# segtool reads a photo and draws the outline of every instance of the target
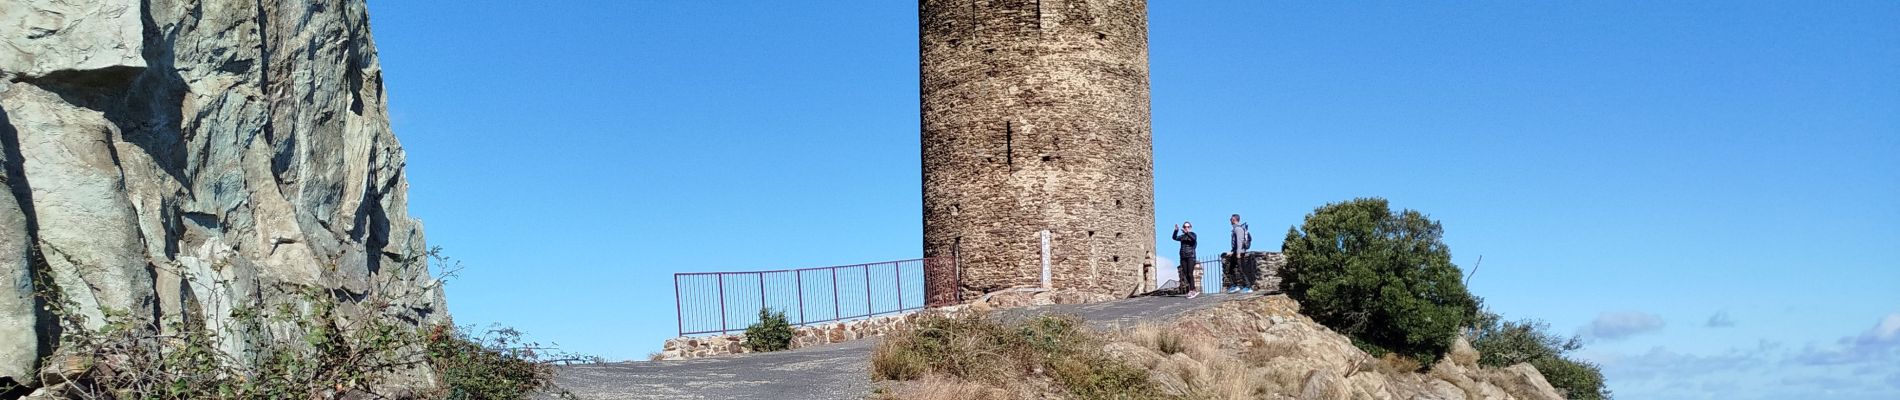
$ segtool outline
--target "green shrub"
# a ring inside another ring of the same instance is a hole
[[[600,362],[598,358],[562,353],[535,343],[524,342],[520,331],[503,327],[490,328],[480,335],[468,335],[472,328],[456,329],[445,324],[430,329],[427,339],[428,355],[438,374],[441,393],[439,397],[449,400],[510,400],[531,398],[533,394],[544,391],[561,398],[574,398],[571,394],[553,385],[553,365],[557,363],[578,362]]]
[[[1568,357],[1569,353],[1581,348],[1581,342],[1575,335],[1567,338],[1549,332],[1547,323],[1537,320],[1504,321],[1496,314],[1483,312],[1478,319],[1477,327],[1472,331],[1472,346],[1481,353],[1480,364],[1495,367],[1504,367],[1521,363],[1529,363],[1540,371],[1551,384],[1570,400],[1611,399],[1611,393],[1606,387],[1598,365]]]
[[[789,349],[795,332],[784,312],[774,312],[767,308],[762,308],[759,312],[759,321],[749,326],[746,330],[743,346],[754,352],[762,352],[779,351]]]
[[[1282,285],[1288,295],[1301,303],[1304,312],[1319,322],[1354,339],[1355,344],[1375,355],[1396,352],[1428,365],[1444,353],[1460,327],[1467,326],[1478,306],[1461,281],[1462,271],[1450,261],[1449,249],[1442,241],[1442,225],[1414,209],[1393,213],[1383,198],[1363,198],[1326,205],[1307,215],[1302,226],[1289,228],[1283,248],[1286,257]]]

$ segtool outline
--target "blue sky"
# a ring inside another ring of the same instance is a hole
[[[1378,195],[1443,221],[1455,261],[1468,268],[1484,256],[1471,289],[1508,317],[1534,317],[1591,340],[1582,356],[1603,363],[1613,389],[1623,398],[1900,398],[1900,213],[1900,22],[1900,2],[1422,2],[1155,2],[1149,4],[1157,220],[1217,224],[1227,213],[1242,213],[1256,230],[1256,248],[1275,248],[1283,231],[1319,204]],[[431,241],[468,266],[447,288],[452,311],[460,324],[505,323],[570,349],[617,359],[641,359],[674,333],[672,272],[775,269],[915,258],[921,250],[915,3],[907,2],[709,2],[579,1],[543,3],[374,1],[370,6],[397,133],[408,151],[411,213],[423,219]]]

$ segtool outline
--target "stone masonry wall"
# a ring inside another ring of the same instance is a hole
[[[1278,273],[1285,266],[1285,257],[1283,253],[1275,252],[1249,251],[1242,253],[1247,257],[1252,258],[1257,267],[1256,274],[1256,284],[1258,289],[1265,290],[1278,291],[1281,280]],[[1237,267],[1231,269],[1225,264],[1233,261],[1229,252],[1223,252],[1221,257],[1223,264],[1223,271],[1240,271]],[[1223,275],[1221,285],[1226,286],[1235,286],[1239,285],[1239,280]]]
[[[950,1],[925,0],[920,3],[924,257],[959,256],[963,270],[962,289],[966,296],[1041,284],[1041,230],[1051,232],[1051,287],[1125,297],[1152,286],[1143,272],[1154,245],[1153,182],[1145,0],[1073,0],[1062,2],[1027,0]]]
[[[1285,265],[1285,257],[1283,253],[1275,252],[1250,251],[1245,253],[1249,257],[1253,257],[1257,265],[1257,289],[1278,292],[1281,279],[1278,274]],[[1235,282],[1232,277],[1225,273],[1229,267],[1227,263],[1231,262],[1230,253],[1222,252],[1220,256],[1222,272],[1219,276],[1221,282],[1209,282],[1206,278],[1214,273],[1206,269],[1214,266],[1195,268],[1192,272],[1195,278],[1196,285],[1203,288],[1233,286]],[[1161,286],[1161,290],[1176,290],[1178,283],[1178,279],[1160,279],[1164,281]],[[1174,271],[1167,271],[1170,276],[1176,275]]]
[[[795,327],[791,348],[795,349],[809,346],[842,342],[885,335],[908,326],[922,315],[931,314],[955,317],[969,312],[986,313],[994,310],[1060,304],[1077,304],[1101,302],[1121,297],[1088,291],[1060,289],[1053,290],[1033,289],[1016,289],[984,294],[965,304],[934,308],[919,312],[806,326]],[[676,337],[666,341],[661,352],[653,356],[657,360],[676,360],[750,353],[743,345],[745,334],[727,334],[696,337]]]
[[[924,313],[908,313],[863,319],[795,327],[791,348],[795,349],[816,345],[842,342],[884,335],[907,325]],[[692,337],[676,337],[666,341],[661,352],[655,356],[655,360],[677,360],[750,353],[743,345],[745,334],[727,334],[723,335]],[[966,306],[951,306],[926,312],[954,315],[965,310]]]

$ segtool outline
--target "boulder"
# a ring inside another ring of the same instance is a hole
[[[1470,368],[1475,368],[1482,355],[1472,346],[1467,337],[1460,335],[1454,340],[1447,353],[1446,358],[1462,366]]]

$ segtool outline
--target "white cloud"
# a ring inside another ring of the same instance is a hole
[[[1864,346],[1889,346],[1900,345],[1900,312],[1887,315],[1869,331],[1865,332],[1856,339],[1856,344]]]
[[[1620,312],[1606,312],[1601,314],[1589,324],[1580,329],[1579,335],[1589,339],[1616,340],[1640,334],[1661,330],[1666,324],[1660,316],[1638,311],[1622,311]]]
[[[1720,311],[1710,317],[1705,324],[1706,327],[1715,328],[1725,328],[1734,327],[1736,324],[1730,315],[1725,311]]]
[[[1721,354],[1703,355],[1680,353],[1658,346],[1642,354],[1630,355],[1600,354],[1591,358],[1603,365],[1606,373],[1610,378],[1642,380],[1663,377],[1681,377],[1720,372],[1751,369],[1765,364],[1760,359],[1762,355],[1758,352],[1733,349]],[[1763,347],[1769,346],[1764,342]]]
[[[1764,340],[1749,348],[1732,348],[1722,352],[1706,354],[1682,353],[1663,347],[1655,347],[1643,353],[1625,354],[1585,351],[1583,357],[1600,364],[1611,389],[1621,396],[1631,398],[1681,398],[1766,399],[1795,398],[1900,399],[1900,314],[1882,316],[1870,329],[1828,342],[1810,343],[1803,346],[1789,346]],[[1598,318],[1607,321],[1641,320],[1646,318]]]
[[[1808,345],[1800,352],[1790,357],[1790,362],[1807,365],[1853,365],[1870,363],[1881,364],[1900,364],[1900,312],[1885,316],[1870,329],[1856,336],[1842,337],[1836,341],[1836,346],[1824,346]]]

